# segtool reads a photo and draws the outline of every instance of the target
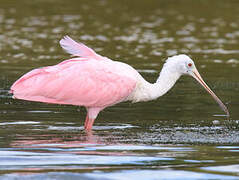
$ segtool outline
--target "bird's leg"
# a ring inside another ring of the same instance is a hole
[[[95,119],[90,118],[88,114],[87,114],[85,122],[84,127],[86,131],[90,131],[91,130]]]
[[[84,127],[86,131],[90,131],[92,128],[94,121],[96,118],[98,114],[102,108],[87,108],[87,115],[85,121]]]
[[[89,118],[88,113],[87,113],[85,121],[84,127],[86,130],[88,126]]]

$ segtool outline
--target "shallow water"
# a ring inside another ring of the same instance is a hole
[[[82,1],[73,0],[69,2],[52,0],[16,1],[1,0],[0,11],[0,140],[0,179],[134,179],[236,179],[239,174],[239,102],[238,98],[239,86],[238,74],[239,62],[238,53],[239,31],[238,8],[239,2],[231,0],[225,1],[220,0],[202,1],[185,0],[179,1],[173,0],[165,1],[161,0],[123,1]],[[59,47],[58,41],[67,34],[95,49],[99,53],[112,59],[125,62],[133,66],[150,82],[155,81],[166,57],[185,52],[194,59],[197,67],[204,79],[229,108],[231,116],[228,120],[212,98],[190,77],[182,77],[171,91],[164,96],[155,101],[132,104],[124,103],[105,109],[99,116],[95,123],[92,133],[86,133],[83,129],[85,114],[84,108],[62,105],[46,104],[12,99],[8,91],[12,83],[22,75],[34,68],[55,64],[70,57]]]

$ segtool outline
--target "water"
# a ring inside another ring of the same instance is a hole
[[[79,1],[73,0],[69,2],[61,0],[35,1],[15,1],[1,0],[0,11],[0,153],[0,179],[137,179],[238,179],[239,171],[239,115],[238,111],[239,105],[238,97],[239,87],[238,75],[239,61],[238,57],[239,21],[238,2],[231,0],[226,1],[218,0],[199,0],[165,1],[161,0],[123,1]],[[112,59],[126,62],[138,70],[148,81],[152,82],[156,79],[165,59],[169,56],[181,53],[186,53],[194,59],[197,67],[204,79],[216,93],[227,105],[231,114],[228,120],[212,98],[190,77],[182,77],[169,93],[155,101],[132,104],[124,103],[106,109],[101,113],[96,121],[92,133],[86,133],[83,129],[84,120],[86,112],[83,108],[73,106],[46,104],[12,99],[8,91],[12,83],[22,75],[33,68],[55,64],[70,57],[59,47],[58,41],[67,34],[79,41],[83,42],[94,49],[99,53]]]

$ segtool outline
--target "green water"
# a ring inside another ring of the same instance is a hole
[[[231,0],[180,0],[132,0],[128,1],[92,0],[73,0],[69,1],[57,0],[0,0],[0,179],[137,179],[237,179],[239,174],[239,82],[238,78],[239,72],[239,2]],[[58,42],[64,35],[68,35],[75,39],[88,45],[98,53],[107,57],[130,64],[135,68],[150,82],[155,81],[167,57],[181,53],[188,54],[194,61],[203,78],[228,107],[232,116],[228,120],[209,94],[196,82],[190,77],[182,77],[173,88],[167,94],[155,101],[132,104],[128,103],[122,103],[104,110],[97,119],[91,134],[84,133],[83,127],[86,111],[82,108],[71,106],[39,103],[12,99],[8,91],[12,83],[22,75],[34,68],[55,64],[70,57],[60,47]]]

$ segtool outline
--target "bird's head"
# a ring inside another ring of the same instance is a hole
[[[178,75],[189,75],[193,77],[195,79],[205,88],[208,93],[212,95],[212,96],[219,105],[224,112],[226,112],[227,116],[229,116],[229,112],[227,108],[222,102],[216,95],[208,86],[204,81],[201,76],[196,67],[193,61],[189,56],[182,54],[180,55],[176,55],[169,58],[168,59],[165,65],[168,65],[174,67],[174,71],[178,71],[176,72],[180,74]]]
[[[178,75],[191,75],[192,72],[196,70],[196,69],[195,65],[193,61],[189,56],[182,54],[180,55],[176,55],[168,58],[165,64],[165,66],[169,66],[171,67],[170,69],[175,72],[178,73],[180,74]]]

